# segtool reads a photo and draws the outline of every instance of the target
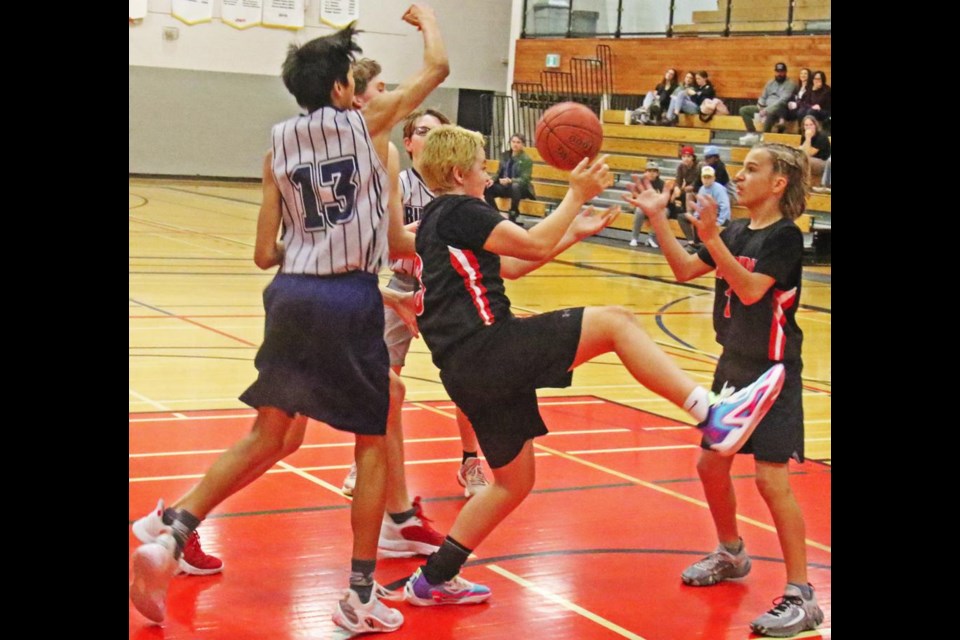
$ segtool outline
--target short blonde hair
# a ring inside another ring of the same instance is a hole
[[[484,148],[484,139],[481,134],[455,125],[442,125],[431,130],[427,135],[420,158],[420,173],[429,188],[438,195],[454,190],[458,186],[453,176],[453,169],[456,167],[466,174],[476,161],[476,151]]]

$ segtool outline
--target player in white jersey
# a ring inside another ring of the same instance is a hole
[[[398,305],[403,297],[379,293],[377,273],[386,257],[389,216],[385,215],[390,186],[387,177],[389,132],[449,75],[446,52],[432,8],[414,3],[402,19],[421,30],[424,40],[424,68],[361,114],[352,110],[355,88],[351,64],[358,50],[353,23],[337,33],[290,47],[282,69],[284,84],[308,113],[275,125],[263,168],[263,199],[258,220],[254,262],[261,268],[281,267],[264,293],[265,319],[264,341],[255,359],[259,377],[240,398],[258,410],[251,433],[220,456],[197,485],[162,514],[162,529],[134,552],[131,600],[145,617],[160,623],[165,617],[167,588],[187,541],[212,509],[301,446],[308,417],[355,434],[358,483],[351,509],[353,536],[350,583],[333,614],[335,623],[354,632],[394,631],[404,623],[401,612],[383,606],[374,590],[377,544],[385,497],[386,419],[388,408],[389,362],[383,339],[383,303]]]

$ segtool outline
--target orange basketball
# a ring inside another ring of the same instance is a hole
[[[599,152],[603,138],[603,130],[599,119],[591,110],[584,105],[572,102],[563,102],[550,107],[538,121],[535,131],[535,146],[545,162],[559,169],[568,170],[572,169],[584,158],[592,158]]]

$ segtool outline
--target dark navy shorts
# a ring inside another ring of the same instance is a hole
[[[491,468],[499,468],[511,462],[519,453],[526,441],[548,432],[539,412],[536,389],[547,387],[563,388],[571,385],[573,364],[579,344],[582,326],[583,308],[570,308],[524,318],[512,318],[481,329],[456,348],[444,361],[440,376],[447,393],[470,420],[481,448]]]
[[[756,460],[774,463],[786,463],[791,457],[800,462],[804,462],[804,419],[802,401],[802,362],[785,363],[786,375],[782,389],[777,399],[751,436],[738,453],[753,454]],[[721,355],[714,378],[712,390],[718,394],[725,382],[737,390],[751,383],[775,363],[765,360],[749,360],[727,355]],[[707,450],[708,446],[703,440],[700,445]]]
[[[337,429],[363,435],[385,435],[389,396],[389,360],[383,337],[384,326],[383,303],[377,275],[364,272],[351,272],[346,274],[322,277],[279,273],[264,291],[265,323],[264,339],[255,360],[259,378],[239,397],[241,401],[256,408],[269,406],[324,422]]]

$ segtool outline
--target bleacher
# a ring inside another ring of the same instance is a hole
[[[624,112],[620,110],[605,110],[602,118],[604,137],[601,153],[611,154],[607,162],[615,174],[615,184],[588,204],[599,207],[622,204],[625,212],[599,235],[623,240],[632,228],[632,209],[621,197],[627,193],[632,173],[643,173],[648,159],[655,158],[660,166],[661,178],[673,178],[679,161],[679,148],[684,145],[693,145],[698,160],[702,160],[704,147],[708,144],[717,146],[731,177],[740,169],[750,147],[741,146],[739,139],[745,130],[742,119],[738,116],[717,116],[707,123],[701,122],[697,116],[682,115],[677,126],[669,127],[634,125],[624,125]],[[525,149],[533,160],[533,182],[537,200],[521,200],[520,212],[526,216],[541,217],[548,215],[559,203],[566,192],[569,173],[545,164],[534,146],[530,145]],[[804,233],[806,250],[820,259],[828,245],[831,226],[831,198],[829,194],[811,193],[807,201],[807,211],[796,222]],[[800,136],[795,134],[758,133],[764,141],[800,146]],[[745,207],[732,205],[733,218],[749,217]],[[495,174],[498,164],[497,160],[488,160],[487,170]],[[509,209],[509,199],[498,199],[498,209]],[[671,223],[677,237],[684,236],[673,219]]]

